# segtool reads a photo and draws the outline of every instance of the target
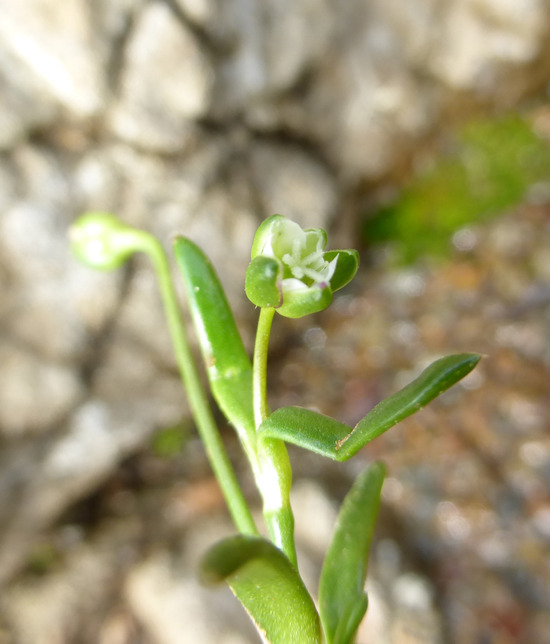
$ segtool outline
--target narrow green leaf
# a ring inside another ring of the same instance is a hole
[[[202,579],[207,583],[227,582],[254,622],[264,641],[273,644],[319,644],[321,640],[321,630],[319,618],[315,606],[296,569],[279,549],[263,538],[238,535],[225,540],[215,545],[206,555],[201,564]]]
[[[179,236],[175,241],[174,248],[176,259],[181,271],[187,293],[193,319],[199,335],[200,344],[208,370],[213,378],[231,377],[234,373],[245,371],[251,367],[250,360],[245,349],[223,289],[212,265],[201,249],[188,239]]]
[[[344,250],[333,250],[324,253],[324,259],[329,262],[338,256],[335,272],[330,281],[330,285],[332,293],[346,286],[353,278],[357,272],[359,264],[359,253],[353,249],[346,249]]]
[[[201,249],[188,239],[179,236],[175,241],[174,248],[175,256],[183,277],[191,314],[197,334],[199,344],[214,397],[223,412],[241,434],[245,441],[245,449],[251,438],[244,435],[254,433],[254,425],[252,403],[252,367],[221,284],[212,265]]]
[[[362,595],[358,595],[355,601],[345,607],[339,620],[337,626],[334,636],[333,644],[350,644],[353,640],[355,634],[361,622],[367,611],[368,605],[368,597],[365,591]]]
[[[430,365],[414,380],[402,389],[375,406],[372,411],[358,423],[346,441],[336,448],[346,451],[349,458],[366,444],[405,418],[413,414],[467,375],[477,364],[481,358],[480,354],[464,353],[451,355],[438,359]]]
[[[305,408],[293,406],[279,408],[268,416],[259,427],[258,432],[260,438],[277,438],[289,443],[293,444],[334,460],[347,460],[340,458],[341,453],[336,446],[346,440],[352,430],[349,426],[327,416]]]
[[[341,507],[331,543],[327,552],[321,573],[319,597],[321,617],[327,644],[350,644],[367,608],[367,598],[364,590],[370,546],[380,503],[380,495],[385,473],[384,465],[376,461],[360,474],[347,494]]]
[[[344,461],[350,458],[369,442],[405,418],[413,414],[470,372],[480,360],[480,355],[464,353],[447,356],[436,361],[428,367],[412,382],[374,407],[353,429],[337,420],[310,410],[298,407],[283,407],[272,413],[261,425],[259,429],[260,436],[281,439],[338,461]]]

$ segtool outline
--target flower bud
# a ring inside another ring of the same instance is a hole
[[[106,213],[89,213],[82,216],[72,225],[69,233],[72,249],[77,258],[88,266],[97,269],[109,270],[117,268],[124,264],[136,250],[140,250],[138,236],[140,232],[126,225],[113,215]]]

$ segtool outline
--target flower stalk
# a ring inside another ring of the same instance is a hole
[[[241,533],[254,535],[258,532],[221,438],[200,379],[181,318],[177,299],[170,275],[170,266],[165,252],[159,241],[147,232],[129,227],[113,216],[105,213],[91,213],[80,218],[73,226],[70,234],[75,254],[85,263],[99,269],[108,270],[119,267],[135,252],[142,252],[149,256],[155,269],[179,371],[188,396],[191,411],[210,463],[227,503],[229,511],[236,526]]]

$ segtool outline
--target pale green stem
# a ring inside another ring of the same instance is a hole
[[[238,530],[245,534],[259,534],[226,451],[202,385],[200,378],[181,318],[177,299],[170,275],[169,263],[162,245],[153,236],[139,231],[140,249],[151,257],[157,274],[163,303],[174,348],[177,362],[196,425],[210,463],[224,495],[229,511]]]
[[[257,453],[260,471],[257,483],[263,499],[263,513],[272,542],[284,552],[295,566],[297,562],[294,538],[294,519],[289,498],[292,481],[292,472],[288,455],[284,442],[276,439],[259,439],[257,447]],[[275,308],[261,308],[259,317],[253,357],[253,405],[256,430],[269,414],[267,398],[267,363],[270,332],[275,310]]]
[[[253,399],[254,417],[256,428],[267,418],[269,411],[267,399],[267,364],[269,341],[272,323],[275,311],[275,308],[261,308],[258,323],[254,348],[253,365]]]

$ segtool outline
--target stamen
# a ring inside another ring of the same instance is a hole
[[[325,278],[324,274],[318,271],[304,267],[303,270],[304,274],[315,282],[318,283],[322,282]]]
[[[324,253],[320,250],[316,250],[307,256],[302,259],[302,264],[307,266],[322,259]]]
[[[302,258],[299,255],[299,243],[296,239],[293,245],[292,254],[287,253],[282,257],[282,261],[290,268],[291,273],[295,278],[300,279],[307,277],[317,283],[321,282],[326,279],[325,271],[328,265],[327,261],[323,261],[323,251],[317,250]],[[316,265],[316,268],[312,268],[311,265]]]

